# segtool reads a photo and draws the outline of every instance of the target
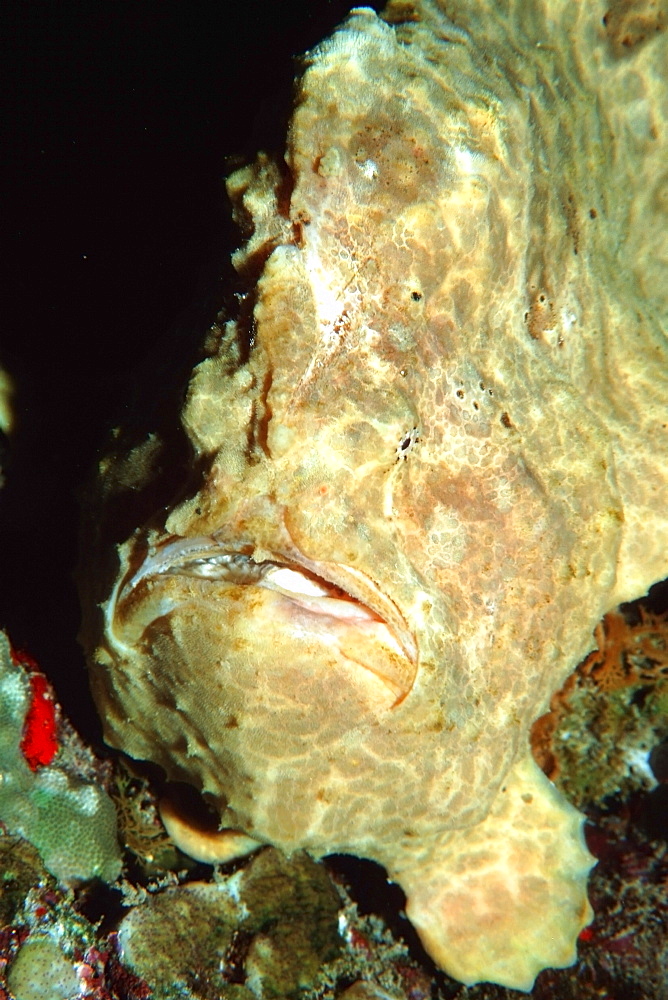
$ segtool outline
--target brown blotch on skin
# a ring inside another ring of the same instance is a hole
[[[408,0],[399,0],[386,9],[384,13],[384,18],[388,24],[399,24],[411,21],[417,22],[421,20],[420,14],[416,8],[416,4]]]
[[[534,340],[538,340],[542,339],[545,332],[553,327],[556,321],[554,304],[543,291],[539,291],[533,294],[529,309],[525,314],[525,319],[530,335]]]
[[[293,241],[296,246],[301,249],[303,248],[305,244],[303,230],[303,222],[297,221],[292,224]]]
[[[666,28],[667,16],[665,8],[656,0],[614,0],[604,17],[603,22],[610,45],[614,55],[619,58],[629,55]]]
[[[572,242],[574,255],[578,255],[580,236],[577,221],[577,207],[573,194],[569,191],[564,203],[564,210],[567,222],[567,232]]]

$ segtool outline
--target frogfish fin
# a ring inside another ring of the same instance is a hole
[[[587,876],[595,861],[583,842],[583,816],[567,802],[528,755],[513,764],[487,817],[478,826],[447,832],[430,852],[392,874],[407,893],[406,913],[432,958],[450,975],[468,985],[485,980],[526,992],[530,991],[536,976],[542,969],[567,967],[576,960],[576,937],[594,916],[586,892]]]

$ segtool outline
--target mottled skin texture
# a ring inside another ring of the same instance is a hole
[[[352,852],[381,862],[408,893],[407,911],[436,961],[465,982],[488,979],[527,990],[539,969],[573,961],[575,936],[589,917],[585,886],[591,860],[582,843],[579,817],[543,777],[527,752],[528,727],[592,643],[592,630],[604,612],[665,576],[668,529],[666,329],[668,173],[666,159],[668,49],[659,7],[614,6],[565,2],[391,2],[383,17],[361,8],[307,60],[283,165],[263,159],[229,179],[230,195],[250,239],[235,256],[236,268],[255,286],[251,340],[249,310],[218,333],[211,356],[193,372],[182,420],[193,450],[194,482],[175,506],[156,515],[120,546],[105,594],[104,621],[91,610],[85,632],[108,741],[203,788],[221,807],[223,824],[289,850]],[[105,464],[102,492],[146,485],[146,449]]]

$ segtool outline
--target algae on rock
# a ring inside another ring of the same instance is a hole
[[[246,868],[211,884],[200,882],[166,889],[134,907],[122,921],[118,934],[124,963],[153,987],[155,1000],[174,1000],[178,997],[206,1000],[244,1000],[295,997],[313,982],[323,963],[336,956],[341,946],[337,921],[341,901],[323,867],[301,852],[288,859],[272,848],[262,851]]]

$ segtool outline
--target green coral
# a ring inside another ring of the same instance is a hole
[[[134,907],[122,922],[119,934],[124,963],[154,988],[157,997],[172,1000],[189,997],[195,989],[195,995],[214,996],[225,988],[226,983],[220,972],[220,966],[231,943],[236,919],[236,909],[232,901],[216,885],[193,883],[185,886],[168,888],[147,898],[144,903]]]
[[[19,951],[10,968],[7,978],[7,984],[15,1000],[67,1000],[80,995],[80,982],[72,962],[64,955],[59,942],[48,935],[31,935]]]
[[[259,996],[276,999],[296,995],[310,985],[323,963],[334,958],[340,949],[340,938],[338,932],[338,913],[342,903],[325,870],[301,852],[288,859],[278,851],[268,850],[261,853],[245,871],[240,890],[242,900],[249,914],[243,925],[255,933],[246,961],[247,980]]]
[[[341,944],[338,932],[338,913],[342,902],[323,868],[303,853],[288,859],[270,847],[259,854],[247,868],[211,884],[196,883],[167,889],[149,897],[140,905],[134,907],[122,923],[118,933],[124,962],[153,988],[155,1000],[174,1000],[190,998],[234,1000],[276,1000],[295,997],[312,984],[323,963],[337,956]]]
[[[20,745],[24,721],[30,702],[29,681],[23,669],[12,661],[10,645],[5,635],[0,632],[0,819],[11,833],[18,834],[37,848],[47,869],[61,882],[68,883],[99,877],[112,882],[121,872],[121,859],[116,830],[116,817],[113,803],[104,790],[68,772],[58,764],[51,764],[33,773],[23,758]]]

